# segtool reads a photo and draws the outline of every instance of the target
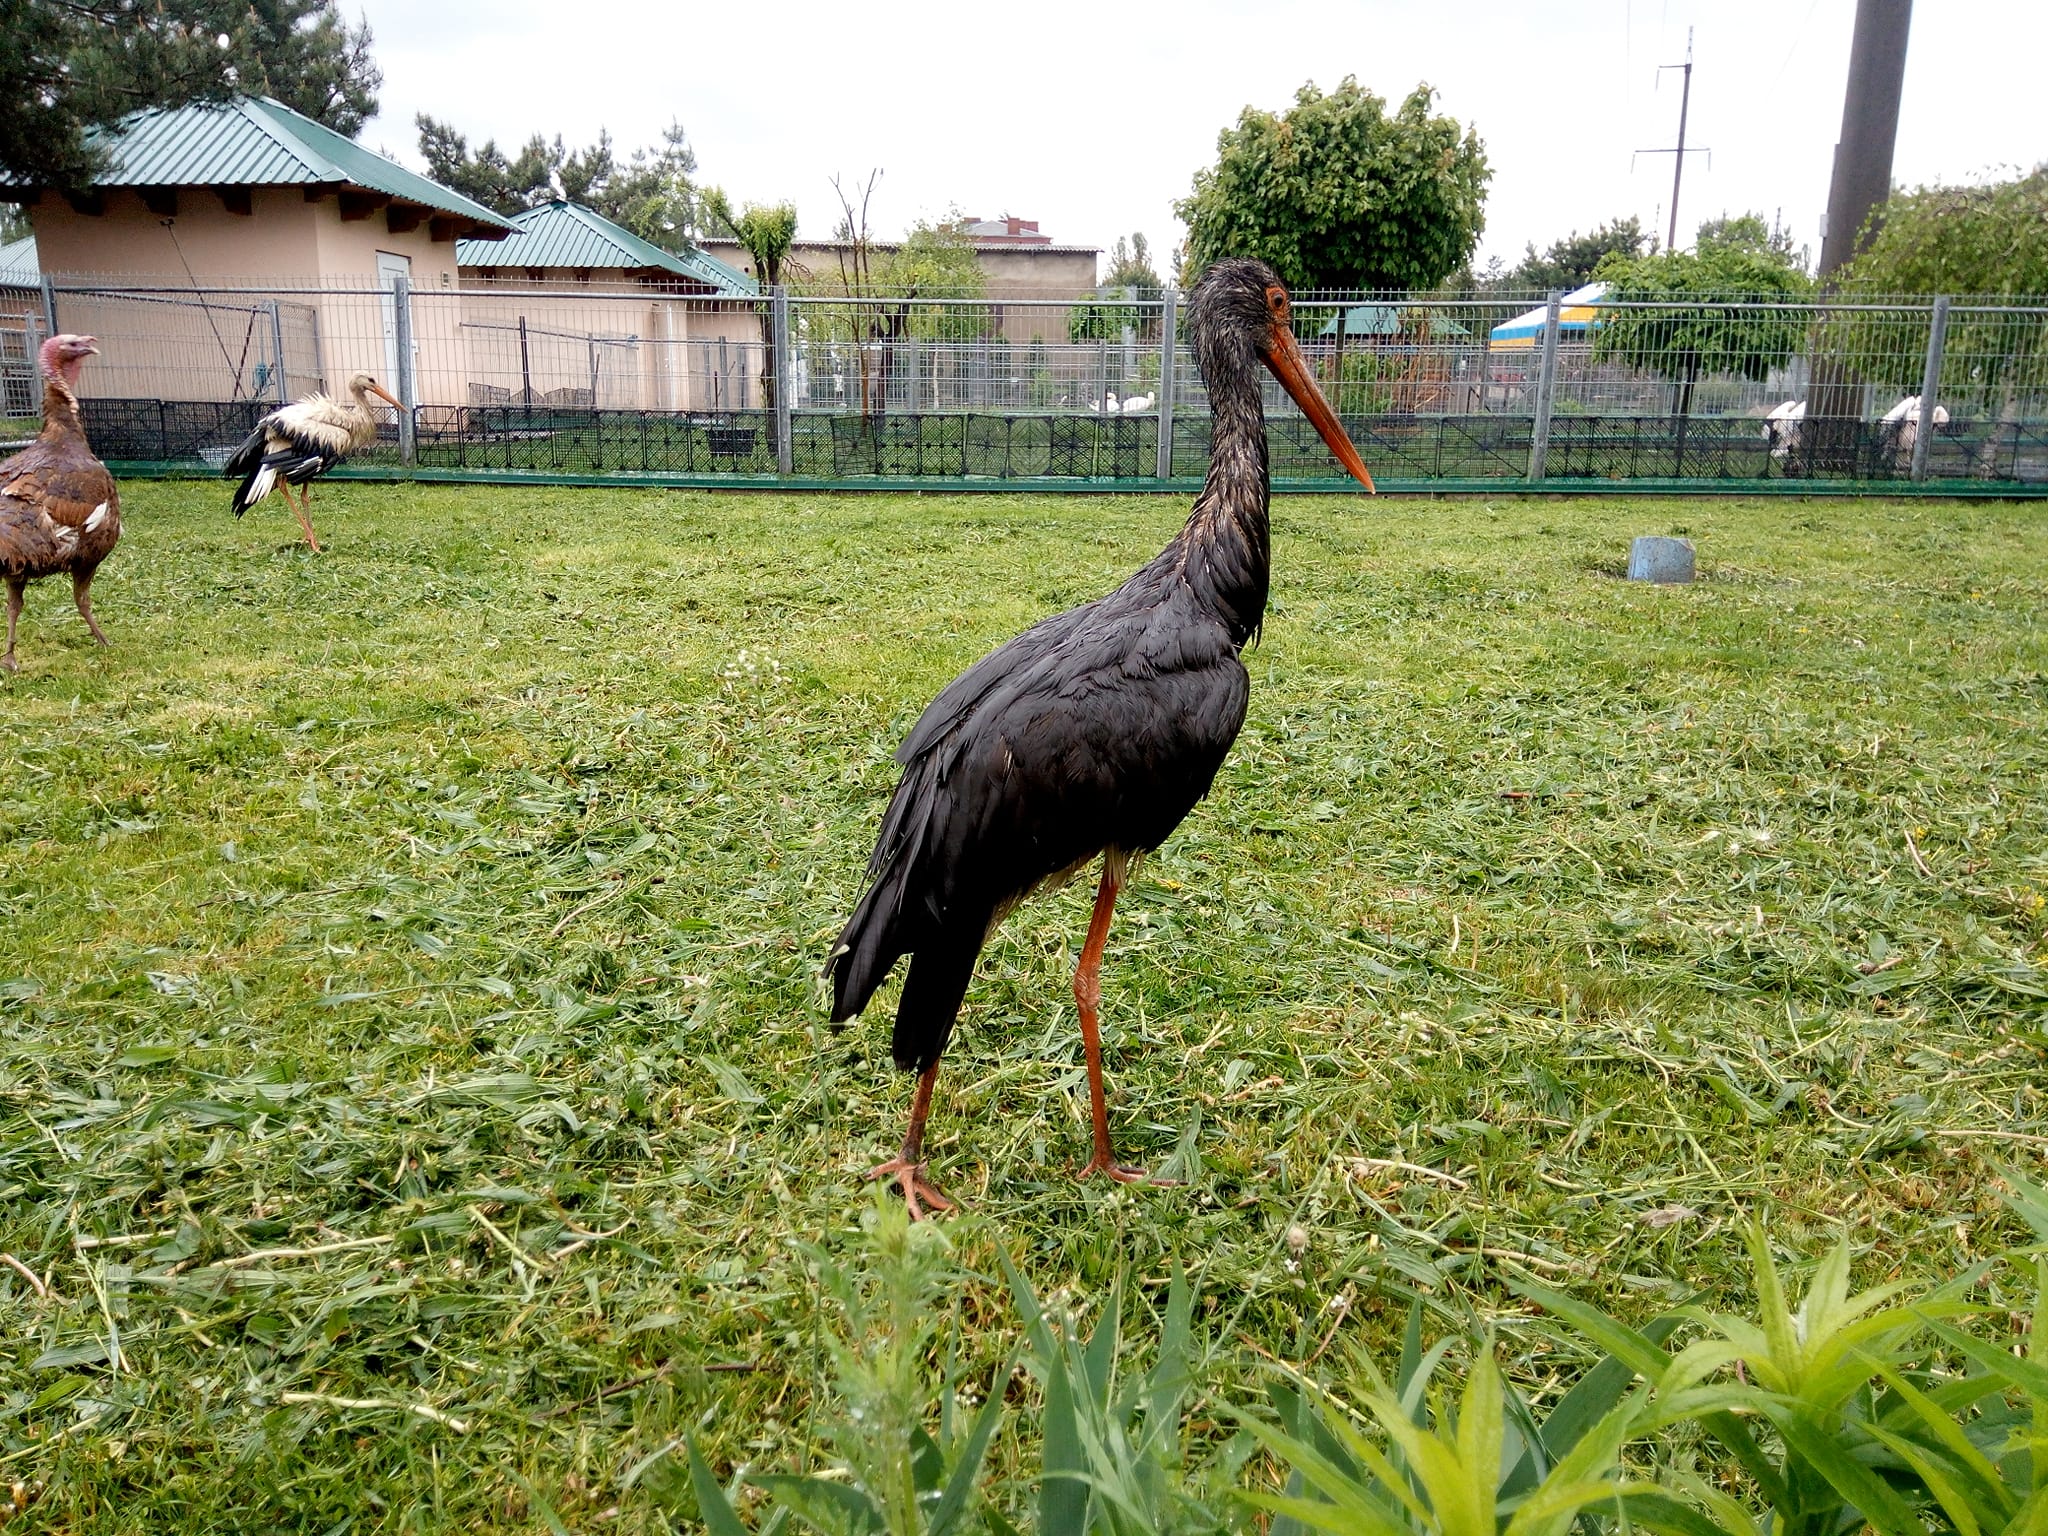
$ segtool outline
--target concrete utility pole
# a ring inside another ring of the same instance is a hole
[[[1675,250],[1680,190],[1685,155],[1688,151],[1686,141],[1691,76],[1693,68],[1693,30],[1689,28],[1686,60],[1681,64],[1658,66],[1659,72],[1672,69],[1683,70],[1683,83],[1676,149],[1639,149],[1636,154],[1653,154],[1672,153],[1674,157],[1674,179],[1665,249],[1666,253]],[[1690,152],[1711,153],[1709,148],[1695,148]]]
[[[1911,0],[1858,0],[1840,137],[1836,146],[1819,271],[1822,280],[1855,255],[1870,212],[1888,200],[1912,7]]]
[[[1818,277],[1824,293],[1831,289],[1834,273],[1858,253],[1870,212],[1888,200],[1911,14],[1911,0],[1858,0],[1840,136],[1836,146]],[[1844,473],[1856,468],[1862,409],[1863,385],[1843,363],[1831,357],[1814,357],[1803,432],[1810,468]]]

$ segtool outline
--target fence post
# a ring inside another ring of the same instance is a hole
[[[273,298],[268,301],[273,343],[273,369],[277,403],[281,405],[289,403],[284,356],[284,345],[279,301]]]
[[[1156,460],[1156,477],[1162,480],[1171,478],[1173,471],[1173,434],[1174,426],[1178,293],[1176,288],[1167,285],[1162,292],[1161,326],[1162,330],[1160,375],[1158,389],[1158,430]]]
[[[785,285],[775,284],[771,291],[771,374],[774,392],[774,437],[778,476],[787,477],[793,475],[793,445],[791,439],[791,354],[788,295]]]
[[[417,402],[413,346],[412,290],[409,275],[395,272],[391,279],[393,298],[394,338],[398,364],[397,392],[403,407],[399,422],[399,449],[402,463],[411,466],[416,462],[416,438],[414,413]]]
[[[57,323],[56,291],[54,277],[47,273],[42,277],[41,286],[43,319],[45,327],[45,339],[58,334]]]
[[[1935,429],[1935,415],[1951,296],[1943,294],[1934,299],[1919,402],[1918,421],[1911,458],[1910,478],[1913,482],[1926,480],[1930,442]]]
[[[1527,479],[1540,482],[1545,476],[1554,391],[1559,330],[1561,291],[1553,288],[1548,295]]]

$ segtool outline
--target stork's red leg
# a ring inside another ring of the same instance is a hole
[[[1099,1172],[1119,1182],[1141,1182],[1150,1177],[1144,1169],[1121,1165],[1115,1158],[1109,1134],[1106,1099],[1102,1078],[1098,1015],[1100,995],[1099,970],[1115,901],[1121,887],[1125,864],[1112,853],[1105,862],[1088,934],[1074,978],[1074,992],[1080,1015],[1090,1092],[1094,1155],[1076,1176],[1084,1179]]]
[[[280,480],[279,487],[301,524],[304,534],[313,553],[322,552],[309,516],[310,500],[309,495],[304,488],[301,493],[305,498],[305,504],[303,508],[293,500],[289,483]]]
[[[925,1126],[937,1070],[935,1062],[919,1077],[906,1136],[898,1156],[869,1170],[865,1178],[871,1180],[893,1176],[903,1192],[911,1220],[919,1220],[925,1214],[920,1202],[936,1211],[953,1209],[953,1203],[926,1179],[922,1148]]]

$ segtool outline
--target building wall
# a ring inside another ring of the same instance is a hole
[[[420,400],[463,392],[464,366],[454,240],[434,241],[427,220],[405,233],[393,233],[382,210],[345,222],[334,195],[309,203],[301,186],[251,188],[251,214],[230,213],[210,188],[180,188],[171,228],[128,187],[104,192],[104,213],[84,214],[51,193],[30,208],[42,269],[62,282],[110,278],[152,293],[58,295],[58,325],[100,337],[103,359],[83,377],[84,392],[105,397],[211,400],[289,398],[317,388],[339,389],[353,372],[368,372],[397,393],[390,341],[394,309],[376,290],[379,251],[406,256],[416,291],[449,294],[450,301],[415,306],[415,380]],[[196,285],[270,289],[273,293],[189,292]]]
[[[669,296],[617,269],[594,269],[586,279],[536,281],[508,275],[492,279],[465,268],[461,302],[469,374],[460,404],[523,402],[610,409],[687,410],[759,408],[760,332],[753,301]],[[526,323],[523,352],[519,326]]]
[[[999,335],[1012,343],[1067,340],[1069,312],[1065,306],[1003,304],[1004,299],[1065,298],[1087,293],[1097,285],[1097,250],[1057,245],[1033,246],[978,244],[974,253],[985,280]],[[792,247],[791,260],[810,274],[797,285],[811,291],[829,291],[840,282],[840,244],[828,241],[798,241]],[[699,242],[707,253],[760,279],[751,257],[734,240],[710,238]],[[876,251],[894,248],[877,245]]]

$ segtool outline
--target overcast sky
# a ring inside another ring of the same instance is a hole
[[[805,235],[828,235],[838,212],[830,180],[883,169],[870,220],[878,236],[948,211],[1033,218],[1056,240],[1108,246],[1117,235],[1143,229],[1162,256],[1181,238],[1171,207],[1245,105],[1282,109],[1305,79],[1329,89],[1348,73],[1395,104],[1420,81],[1437,88],[1440,109],[1478,128],[1493,168],[1481,262],[1632,212],[1661,233],[1670,206],[1672,156],[1631,153],[1675,141],[1681,78],[1655,66],[1682,61],[1691,28],[1695,61],[1688,141],[1713,153],[1688,156],[1680,202],[1680,246],[1703,217],[1752,209],[1775,216],[1816,253],[1847,68],[1855,0],[1463,0],[1450,4],[1205,0],[1142,9],[1069,3],[853,5],[837,0],[715,7],[664,0],[343,0],[369,17],[385,79],[380,112],[362,139],[419,166],[413,116],[422,110],[510,148],[536,130],[581,144],[604,127],[628,150],[680,119],[698,153],[700,178],[744,201],[795,200]],[[1977,177],[2048,160],[2048,114],[2040,74],[2048,49],[2045,0],[1920,0],[1911,39],[1894,175],[1904,183]]]

